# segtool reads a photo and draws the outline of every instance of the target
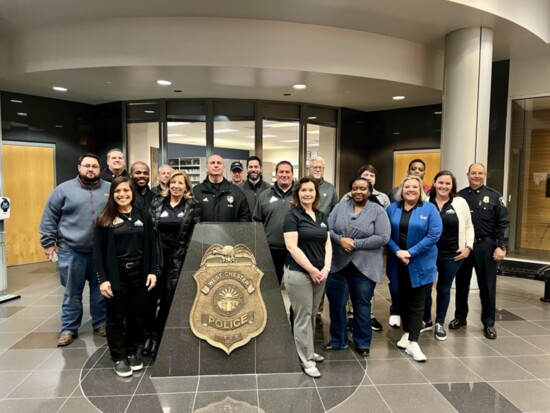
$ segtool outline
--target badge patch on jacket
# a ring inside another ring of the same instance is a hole
[[[423,220],[427,220],[428,218],[428,216],[422,215],[420,215],[419,218]]]
[[[234,197],[232,195],[228,195],[227,198],[228,203],[233,204],[234,200]]]
[[[137,227],[142,227],[144,226],[142,222],[141,220],[140,222],[139,218],[136,222],[135,220],[134,226]]]
[[[169,215],[167,211],[163,211],[160,216],[160,218],[164,218],[169,216]]]

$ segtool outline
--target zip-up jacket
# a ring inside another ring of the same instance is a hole
[[[207,177],[203,182],[193,188],[194,198],[201,204],[201,222],[251,222],[251,216],[247,201],[245,196],[238,186],[232,184],[224,178],[220,185],[213,185]]]

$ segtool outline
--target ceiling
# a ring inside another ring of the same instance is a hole
[[[549,53],[549,45],[535,34],[507,20],[482,11],[446,0],[392,0],[378,1],[356,0],[285,0],[273,1],[251,0],[222,0],[200,1],[159,0],[152,2],[133,0],[51,0],[38,2],[34,0],[0,0],[0,39],[5,45],[22,33],[49,27],[95,22],[105,19],[137,17],[217,17],[290,22],[355,30],[403,39],[442,51],[446,34],[462,27],[487,26],[494,29],[494,60],[536,57]],[[140,65],[122,66],[81,68],[45,71],[24,71],[0,77],[0,90],[50,97],[95,104],[113,101],[152,98],[179,98],[202,97],[259,99],[312,103],[370,111],[442,103],[442,90],[374,78],[328,73],[324,71],[225,66]],[[50,87],[57,84],[72,84],[70,91],[63,93],[54,92]],[[297,79],[308,86],[306,90],[298,91],[291,88]],[[168,79],[173,83],[169,86],[158,86],[156,79]],[[397,103],[390,98],[395,95],[405,95],[406,99]],[[247,53],[236,47],[233,53]],[[229,79],[229,82],[217,82],[216,79]]]

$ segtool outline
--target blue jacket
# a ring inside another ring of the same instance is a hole
[[[413,211],[410,218],[407,237],[407,249],[411,255],[410,262],[408,266],[412,287],[414,288],[434,282],[437,274],[436,262],[438,254],[436,245],[442,232],[442,223],[439,212],[435,206],[429,202],[420,202]],[[397,289],[397,267],[398,259],[395,254],[400,250],[399,243],[399,229],[402,213],[403,201],[393,203],[386,209],[391,225],[391,237],[388,244],[387,265],[387,274],[390,280],[390,286],[395,292]]]

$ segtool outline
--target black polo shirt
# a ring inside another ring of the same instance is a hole
[[[315,221],[308,215],[304,209],[300,208],[293,208],[286,214],[283,226],[283,232],[298,232],[298,246],[304,253],[313,266],[320,270],[325,266],[325,248],[327,240],[328,227],[326,215],[319,211],[315,212],[316,219]],[[292,257],[289,252],[285,263],[290,269],[307,273]]]
[[[144,235],[144,224],[140,219],[140,217],[135,208],[133,208],[130,214],[119,214],[117,218],[113,221],[113,229],[116,246],[117,256],[120,262],[128,262],[141,260],[143,255],[143,247],[144,243],[143,239]]]
[[[179,204],[173,207],[170,204],[169,195],[164,201],[158,222],[158,230],[164,247],[170,249],[176,247],[185,210],[185,200],[183,197]]]
[[[452,199],[449,199],[443,206],[439,213],[442,221],[443,227],[442,233],[437,244],[438,252],[441,254],[447,254],[456,253],[459,247],[459,221],[458,216],[452,205]],[[437,207],[436,199],[430,199],[431,202]]]

